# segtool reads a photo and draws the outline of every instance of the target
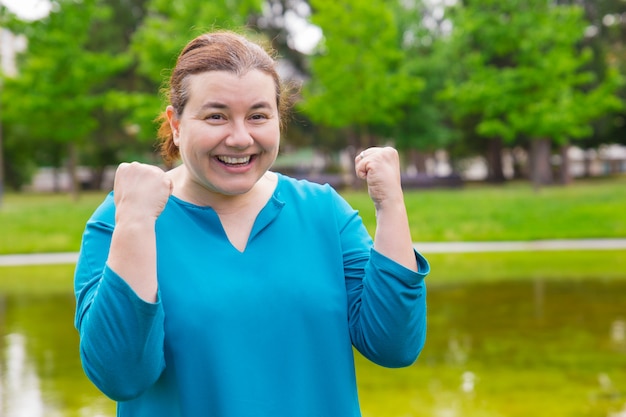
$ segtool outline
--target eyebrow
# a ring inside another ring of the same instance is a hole
[[[225,104],[220,102],[208,102],[201,106],[202,110],[214,108],[215,109],[226,109],[229,107]],[[254,104],[249,108],[253,110],[254,110],[266,108],[271,109],[271,105],[267,102],[265,101],[261,101]]]

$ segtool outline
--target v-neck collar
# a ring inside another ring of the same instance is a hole
[[[255,219],[243,251],[239,250],[230,240],[216,211],[210,206],[201,206],[181,199],[173,195],[169,197],[173,201],[180,205],[188,208],[206,213],[210,213],[211,221],[217,228],[225,240],[234,250],[244,255],[255,238],[260,233],[267,227],[277,218],[285,204],[280,198],[281,188],[286,180],[283,175],[276,173],[278,179],[276,186],[271,196],[267,202],[258,213]]]

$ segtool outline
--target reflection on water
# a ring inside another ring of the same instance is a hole
[[[406,370],[385,371],[369,365],[363,359],[358,362],[361,398],[364,405],[364,417],[392,416],[491,417],[553,416],[626,417],[626,281],[587,280],[583,281],[553,282],[536,279],[523,282],[470,284],[430,285],[428,298],[429,322],[426,346],[416,365]],[[397,405],[386,404],[385,408],[376,406],[395,393]]]
[[[66,296],[0,296],[0,417],[102,417],[115,415],[113,403],[97,392],[83,374],[78,355],[78,339],[73,323],[74,300],[71,293]]]
[[[420,416],[577,416],[626,417],[626,281],[545,282],[538,280],[525,282],[466,285],[432,286],[429,290],[429,333],[426,347],[417,364],[404,370],[385,371],[358,358],[359,385],[365,416]],[[0,294],[0,417],[110,417],[115,415],[115,405],[99,393],[83,375],[78,356],[78,337],[73,326],[74,300],[72,296],[9,296]],[[398,395],[404,402],[394,400],[394,404],[375,409],[391,395]]]
[[[27,353],[25,348],[26,340],[24,335],[14,333],[6,335],[5,340],[5,362],[2,368],[5,370],[0,381],[0,400],[3,405],[4,414],[14,417],[34,417],[43,416],[43,402],[39,382],[39,378],[35,369],[28,361]]]
[[[611,326],[611,339],[616,349],[626,350],[626,321],[619,319],[613,322]]]
[[[473,393],[474,392],[476,377],[474,373],[470,371],[467,371],[463,373],[461,377],[462,381],[460,388],[464,393],[469,394]]]

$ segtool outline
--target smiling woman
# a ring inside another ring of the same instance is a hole
[[[300,181],[270,170],[278,154],[282,122],[289,108],[288,91],[279,79],[271,52],[233,32],[216,32],[194,38],[181,52],[169,82],[168,105],[162,114],[159,134],[165,159],[178,165],[169,171],[136,162],[119,165],[113,191],[88,221],[75,274],[76,309],[75,324],[80,333],[80,353],[86,373],[98,388],[118,403],[118,416],[183,417],[273,417],[360,416],[352,346],[373,362],[386,367],[404,367],[414,362],[425,343],[425,278],[430,269],[428,262],[414,250],[401,185],[398,152],[391,148],[368,148],[355,163],[356,174],[365,181],[377,214],[376,236],[373,242],[357,212],[330,186]]]

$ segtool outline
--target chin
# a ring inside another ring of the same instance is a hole
[[[258,181],[247,181],[243,182],[235,181],[229,184],[214,184],[210,189],[215,192],[223,195],[230,196],[234,196],[243,195],[247,193],[252,190]]]

